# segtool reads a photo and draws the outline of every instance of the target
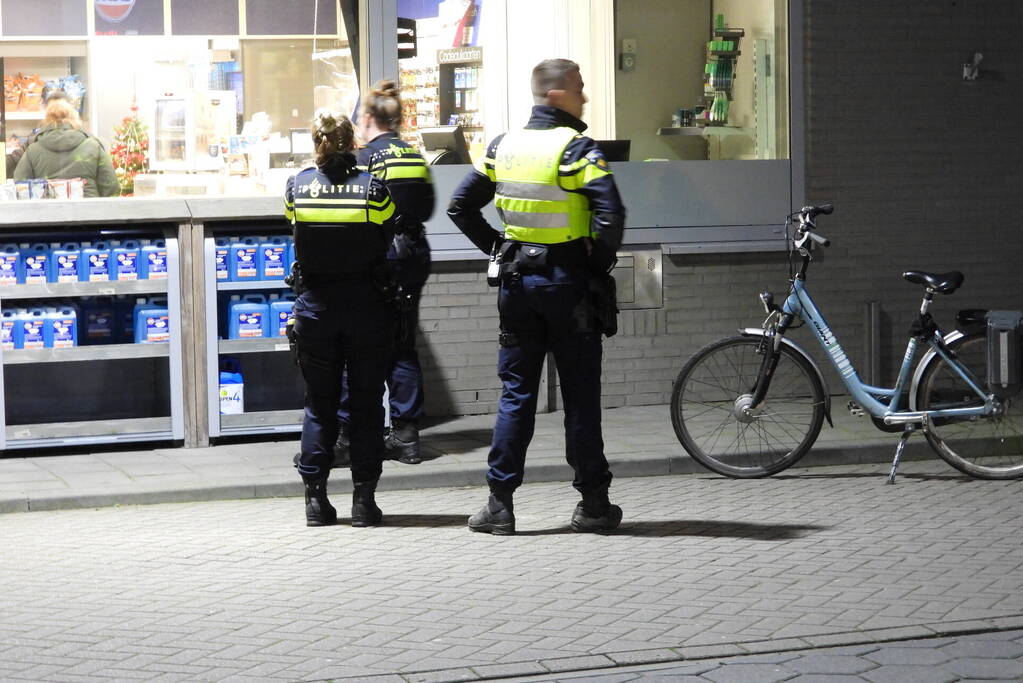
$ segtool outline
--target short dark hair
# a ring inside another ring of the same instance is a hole
[[[549,59],[541,62],[534,67],[531,78],[531,89],[535,104],[542,104],[550,90],[563,89],[569,74],[575,71],[579,71],[579,65],[573,61],[566,59]]]

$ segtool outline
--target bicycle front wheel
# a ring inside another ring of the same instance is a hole
[[[744,478],[764,477],[782,471],[800,459],[814,443],[821,429],[825,410],[824,389],[813,367],[805,358],[784,344],[780,349],[781,355],[766,397],[754,411],[748,410],[765,351],[758,337],[731,337],[708,345],[687,362],[676,379],[672,392],[671,413],[674,430],[684,449],[698,462],[712,471],[731,477]]]
[[[1004,399],[993,415],[961,418],[939,418],[931,421],[925,432],[927,440],[935,451],[953,467],[974,477],[986,479],[1010,479],[1023,477],[1023,394],[1014,398]],[[932,410],[981,406],[985,403],[967,384],[955,370],[938,356],[933,356],[921,374],[916,394],[916,406],[918,410]],[[983,332],[962,337],[949,345],[961,362],[985,388],[986,366],[986,338]]]

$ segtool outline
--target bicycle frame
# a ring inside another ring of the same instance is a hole
[[[940,358],[961,377],[983,402],[982,406],[967,408],[944,409],[923,411],[900,410],[899,402],[910,376],[914,357],[921,342],[915,337],[910,337],[895,386],[891,388],[875,387],[862,382],[855,368],[810,295],[804,279],[795,278],[790,293],[781,309],[782,313],[800,317],[814,330],[815,336],[831,361],[849,392],[863,409],[888,424],[914,423],[937,418],[965,417],[991,414],[994,408],[987,394],[976,379],[957,359],[951,356],[937,332],[927,343]],[[785,330],[779,328],[778,333],[783,335]]]

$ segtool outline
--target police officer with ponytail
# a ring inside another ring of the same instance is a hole
[[[407,464],[421,463],[418,423],[423,411],[423,375],[415,345],[421,293],[430,272],[431,260],[423,223],[430,218],[434,210],[435,194],[429,169],[423,157],[415,148],[401,139],[397,131],[402,123],[402,105],[397,85],[388,79],[376,83],[363,101],[359,125],[360,137],[367,142],[357,153],[358,165],[386,185],[401,218],[396,234],[388,250],[387,259],[398,287],[398,319],[392,353],[388,363],[387,384],[391,426],[385,437],[386,455]],[[349,434],[352,417],[345,396],[338,414],[340,429],[335,451],[335,467],[348,464]]]
[[[573,485],[582,496],[571,517],[571,529],[581,532],[606,532],[618,527],[623,512],[608,499],[612,476],[603,450],[600,410],[601,334],[614,334],[614,302],[608,274],[622,240],[625,211],[606,160],[593,140],[581,134],[587,126],[580,120],[586,100],[578,65],[568,60],[556,59],[543,61],[533,69],[531,86],[535,104],[527,126],[496,138],[453,195],[447,214],[478,248],[495,257],[499,280],[498,308],[500,319],[499,375],[503,385],[488,463],[487,479],[491,494],[485,507],[467,520],[470,530],[495,534],[515,533],[513,494],[523,480],[526,450],[533,435],[540,374],[548,350],[553,352],[559,376],[565,412],[566,456],[575,473]],[[480,210],[496,196],[496,209],[504,225],[503,235],[487,224]]]
[[[288,180],[285,193],[285,215],[293,225],[297,263],[292,274],[293,287],[299,295],[295,303],[293,334],[299,366],[306,385],[305,408],[300,451],[294,461],[305,485],[306,525],[321,526],[337,523],[337,514],[327,497],[326,485],[333,459],[333,449],[338,433],[337,412],[340,404],[342,369],[347,368],[351,422],[351,473],[353,484],[352,527],[374,526],[380,523],[383,516],[373,497],[382,470],[383,446],[381,438],[384,422],[382,396],[394,326],[393,292],[385,256],[395,234],[395,206],[384,183],[356,167],[353,124],[345,115],[319,109],[311,128],[316,150],[316,166],[304,169]]]

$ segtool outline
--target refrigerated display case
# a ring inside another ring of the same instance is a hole
[[[237,133],[237,102],[234,90],[182,93],[167,93],[153,98],[151,115],[152,121],[151,158],[150,169],[160,171],[198,171],[219,170],[224,165],[224,150],[228,138]]]

